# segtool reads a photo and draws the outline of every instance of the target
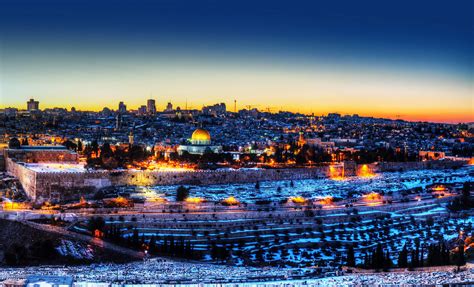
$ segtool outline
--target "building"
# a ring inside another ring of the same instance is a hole
[[[168,112],[172,112],[173,110],[173,106],[171,102],[168,102],[168,103],[165,110],[163,111]]]
[[[5,116],[8,117],[16,117],[18,112],[18,109],[14,108],[5,108],[4,111]]]
[[[39,109],[39,101],[35,101],[34,99],[30,99],[27,103],[27,110],[30,111],[38,111]]]
[[[195,154],[202,155],[205,153],[222,153],[222,146],[212,145],[210,133],[206,130],[201,128],[197,128],[193,133],[190,140],[188,140],[190,144],[186,145],[180,145],[178,148],[178,152],[181,156],[185,151],[191,154]]]
[[[153,115],[156,114],[156,107],[155,100],[153,99],[148,99],[147,102],[147,112],[149,115]]]
[[[127,111],[126,104],[125,106],[124,102],[120,101],[122,102],[119,102],[118,111],[120,113],[126,113]]]
[[[146,115],[146,114],[148,110],[147,106],[143,105],[139,107],[138,110],[138,115],[141,116]]]
[[[437,160],[445,158],[445,152],[439,151],[419,151],[419,157],[423,160]]]
[[[320,148],[324,151],[329,153],[335,150],[335,143],[331,141],[325,142],[324,142],[319,138],[305,138],[303,132],[300,132],[299,137],[297,142],[298,146],[309,145],[307,146]]]
[[[215,116],[220,116],[225,114],[226,112],[226,107],[225,103],[219,103],[221,104],[217,104],[210,106],[206,106],[202,108],[202,110],[203,114]]]
[[[122,125],[122,114],[117,114],[116,117],[116,123],[115,130],[119,131],[120,129],[121,131]]]

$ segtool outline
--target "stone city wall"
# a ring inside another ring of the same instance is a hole
[[[34,199],[36,198],[36,172],[22,165],[15,162],[9,158],[5,159],[6,170],[12,175],[19,179],[20,182],[28,197]]]
[[[380,162],[376,164],[370,164],[369,167],[373,168],[373,172],[380,172],[401,171],[415,170],[426,169],[438,169],[453,168],[460,167],[468,163],[467,161],[459,160],[455,161],[445,160],[435,160],[431,161],[407,162]]]
[[[289,169],[278,169],[240,170],[236,171],[228,170],[204,171],[120,171],[122,172],[108,171],[76,172],[36,172],[36,195],[32,199],[38,201],[49,201],[56,202],[66,200],[76,200],[83,196],[87,197],[92,195],[95,191],[103,187],[111,186],[130,185],[142,186],[155,185],[179,185],[202,184],[207,185],[233,183],[242,183],[273,180],[279,180],[321,178],[328,176],[328,167],[324,167]],[[342,165],[336,168],[342,170]]]
[[[100,188],[109,186],[130,185],[142,186],[153,185],[200,185],[205,185],[235,183],[244,183],[275,180],[291,180],[318,178],[343,175],[348,176],[355,175],[362,166],[354,164],[326,166],[307,168],[279,169],[252,169],[207,171],[203,170],[193,171],[103,171],[71,172],[64,171],[58,172],[35,172],[7,158],[7,170],[19,179],[28,196],[35,201],[47,201],[57,202],[67,200],[78,200],[81,196],[90,197]],[[396,171],[430,168],[448,168],[461,166],[466,163],[461,161],[429,161],[423,162],[381,163],[367,165],[372,172]]]

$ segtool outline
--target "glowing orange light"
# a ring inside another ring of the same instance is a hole
[[[382,199],[382,196],[379,194],[375,192],[371,192],[373,193],[370,193],[366,195],[365,194],[365,199],[369,201],[377,201]]]
[[[340,171],[333,166],[329,166],[329,175],[330,179],[339,181],[340,180],[344,180],[344,175],[343,177],[342,171]]]
[[[470,158],[468,165],[469,164],[470,165],[474,165],[474,157]]]
[[[375,176],[375,175],[371,169],[369,168],[367,164],[363,164],[359,170],[358,169],[357,176],[364,178],[370,178]]]
[[[203,198],[195,197],[189,197],[184,200],[188,203],[198,204],[204,202],[204,199]]]
[[[440,185],[433,187],[432,190],[435,191],[445,191],[446,189],[446,187],[442,185]]]
[[[320,199],[318,202],[323,205],[332,205],[334,202],[334,198],[331,196],[327,196],[327,197]]]
[[[145,169],[153,171],[191,171],[196,169],[193,165],[180,163],[168,162],[142,161],[144,162],[140,162],[134,163],[134,166],[130,165],[127,166],[128,169],[138,168]]]
[[[112,199],[106,201],[105,204],[110,207],[131,207],[133,206],[133,202],[130,200],[126,198],[119,196],[119,197]]]
[[[30,207],[31,206],[27,203],[22,202],[18,202],[6,201],[7,202],[3,202],[3,209],[6,210],[14,210],[29,209]]]
[[[231,196],[227,198],[222,201],[224,204],[231,205],[238,205],[240,203],[235,197]]]
[[[97,229],[94,231],[94,237],[98,238],[102,238],[103,236],[103,232]]]
[[[305,198],[300,196],[295,196],[297,197],[290,197],[289,200],[290,201],[297,204],[303,204],[307,201],[306,200]]]

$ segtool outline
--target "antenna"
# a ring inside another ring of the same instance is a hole
[[[234,113],[238,112],[237,111],[236,104],[237,106],[237,101],[238,100],[234,99]]]

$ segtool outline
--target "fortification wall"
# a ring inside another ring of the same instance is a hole
[[[21,183],[24,190],[28,197],[34,199],[36,198],[36,172],[22,165],[15,162],[11,158],[6,158],[5,161],[6,169],[9,173],[18,178]]]
[[[273,180],[291,180],[318,178],[343,175],[348,176],[354,175],[363,165],[348,165],[346,173],[344,165],[325,166],[309,168],[281,169],[252,169],[204,171],[122,171],[118,172],[114,171],[61,172],[35,172],[7,157],[6,161],[7,170],[19,179],[28,196],[35,201],[47,201],[57,202],[67,200],[78,200],[81,196],[90,197],[101,187],[124,185],[180,185],[201,184],[205,185],[235,183],[242,183]],[[433,161],[427,162],[382,163],[366,165],[372,172],[396,171],[430,168],[448,168],[461,166],[466,163],[461,161]]]
[[[432,161],[406,162],[382,162],[375,164],[368,165],[374,170],[372,171],[377,172],[402,171],[425,169],[440,169],[460,167],[468,163],[466,161],[460,160],[456,161],[444,160],[434,160]]]
[[[50,201],[55,202],[67,200],[75,200],[83,196],[87,197],[92,195],[97,190],[103,187],[123,185],[158,185],[201,184],[208,185],[217,184],[253,182],[271,180],[279,180],[321,178],[328,176],[328,167],[317,167],[313,168],[285,169],[237,170],[239,171],[228,170],[206,171],[133,171],[111,172],[107,171],[77,172],[36,172],[36,195],[32,199],[38,201]],[[342,166],[337,168],[342,170]]]

